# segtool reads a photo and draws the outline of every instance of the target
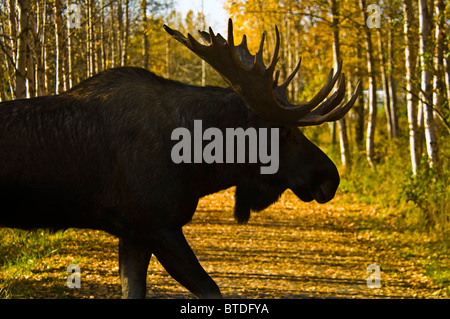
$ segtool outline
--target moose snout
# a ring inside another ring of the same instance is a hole
[[[333,169],[329,169],[317,172],[317,171],[313,174],[306,178],[299,178],[295,179],[289,188],[293,191],[296,196],[301,200],[307,202],[314,200],[321,204],[328,202],[333,199],[335,195],[340,182],[340,178],[337,169],[333,164]]]
[[[300,179],[295,182],[290,188],[299,199],[303,201],[308,202],[314,200],[321,204],[325,203],[329,201],[334,198],[335,194],[340,182],[339,175],[336,176],[325,178],[316,177],[312,182],[306,182]]]
[[[325,203],[333,199],[335,195],[340,182],[340,177],[337,168],[333,165],[331,170],[331,168],[316,174],[316,177],[313,182],[313,191],[314,199],[319,203]]]
[[[334,198],[337,189],[339,184],[339,178],[337,181],[334,179],[327,179],[322,182],[322,183],[318,185],[314,191],[314,197],[317,202],[322,204],[327,202]]]

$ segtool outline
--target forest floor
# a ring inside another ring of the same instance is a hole
[[[401,230],[385,216],[381,225],[378,217],[380,213],[378,207],[361,204],[338,196],[327,204],[303,203],[288,190],[278,202],[262,212],[253,213],[247,225],[238,225],[233,218],[233,188],[202,198],[193,219],[184,229],[184,233],[204,268],[218,284],[225,298],[448,298],[450,293],[448,281],[436,282],[430,275],[437,268],[450,269],[450,259],[447,251],[438,254],[434,248],[439,240]],[[101,231],[71,229],[64,232],[56,247],[44,255],[24,272],[19,271],[9,264],[7,272],[2,270],[7,266],[0,261],[0,297],[7,298],[121,298],[121,291],[118,270],[118,239]],[[170,277],[153,256],[149,266],[147,282],[147,298],[193,298],[192,294]],[[81,270],[81,289],[70,289],[66,286],[67,268],[71,264],[77,264]],[[370,273],[366,270],[371,263],[380,266],[381,288],[369,288],[367,282]]]

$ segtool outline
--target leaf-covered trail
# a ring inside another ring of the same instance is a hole
[[[230,189],[201,199],[193,220],[184,229],[185,234],[201,263],[219,286],[225,297],[234,298],[447,298],[446,290],[433,283],[425,274],[422,261],[427,259],[427,250],[415,248],[414,238],[398,232],[390,232],[379,238],[371,228],[363,226],[377,214],[376,207],[345,203],[337,198],[325,205],[314,203],[302,203],[289,191],[282,196],[281,200],[262,212],[253,213],[247,225],[237,225],[233,218],[233,190]],[[120,298],[120,282],[118,274],[117,247],[118,239],[102,232],[85,230],[68,230],[63,246],[55,253],[43,258],[33,270],[33,275],[16,280],[11,289],[25,289],[24,298]],[[147,298],[193,298],[191,294],[168,275],[153,256],[149,266],[147,286]],[[81,268],[81,289],[66,288],[67,266],[76,262]],[[369,274],[366,267],[374,263],[381,267],[381,288],[368,288],[367,281]]]

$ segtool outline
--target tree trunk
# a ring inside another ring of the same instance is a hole
[[[170,52],[170,41],[167,41],[166,44],[165,56],[166,60],[166,77],[169,78],[171,77],[171,72],[170,67],[171,69]]]
[[[143,61],[144,59],[143,67],[148,70],[149,64],[149,44],[147,30],[147,16],[146,12],[147,6],[147,2],[146,0],[142,0],[141,3],[142,18],[142,22],[143,48]]]
[[[123,54],[124,56],[124,40],[123,36],[124,32],[123,15],[123,13],[122,0],[118,0],[117,8],[118,26],[118,34],[117,38],[118,42],[117,48],[118,48],[119,59],[118,59],[120,66],[124,66],[124,62],[123,64],[124,59]]]
[[[300,38],[297,33],[294,37],[294,49],[295,55],[294,53],[294,58],[296,62],[299,61],[300,43]],[[298,101],[299,99],[300,83],[298,75],[297,77],[298,78],[293,80],[293,87],[294,101]],[[299,30],[301,26],[298,22],[295,26],[295,30]]]
[[[205,86],[206,84],[206,61],[202,59],[201,62],[201,86]],[[204,13],[204,4],[203,0],[202,0],[201,16],[200,21],[202,30],[206,30],[206,25]]]
[[[27,48],[26,52],[27,56],[26,59],[27,63],[26,70],[26,98],[36,97],[36,71],[35,67],[37,59],[36,48],[36,44],[39,44],[36,40],[37,36],[36,27],[36,22],[34,14],[35,10],[31,10],[28,14],[28,32]],[[33,6],[30,2],[30,10]],[[38,5],[36,1],[34,5]]]
[[[337,0],[331,0],[332,16],[333,38],[333,50],[334,70],[337,70],[339,65],[340,59],[340,50],[339,27],[339,9],[338,5]],[[340,147],[341,160],[344,170],[349,168],[351,164],[349,146],[347,132],[347,128],[345,118],[341,118],[338,122],[339,133]]]
[[[12,60],[15,64],[17,60],[17,27],[16,18],[17,20],[16,11],[16,0],[9,0],[9,35],[10,39],[11,53]]]
[[[15,75],[16,75],[15,71],[16,63],[17,35],[16,8],[16,0],[8,0],[9,18],[9,28],[8,32],[9,36],[9,43],[11,48],[9,56],[6,52],[4,56],[5,58],[5,64],[6,71],[9,76],[9,94],[13,99],[15,95]],[[3,25],[2,28],[3,33],[6,34],[7,32],[5,25]]]
[[[93,0],[87,0],[86,8],[87,14],[87,36],[88,56],[87,60],[88,68],[87,66],[88,73],[88,77],[92,76],[95,72],[94,67],[94,47],[93,20]]]
[[[447,106],[450,110],[450,50],[449,45],[450,39],[447,38],[449,37],[445,37],[444,40],[444,69],[445,79],[446,93],[448,104],[447,102]],[[450,32],[450,24],[446,23],[444,25],[444,31],[447,36]]]
[[[362,93],[357,99],[354,107],[353,107],[357,117],[355,128],[355,140],[358,150],[362,151],[364,147],[363,145],[364,139],[364,124],[365,120],[364,115],[364,96]],[[358,65],[355,76],[360,79],[364,78],[363,77],[363,73],[361,67]],[[361,42],[357,42],[357,56],[358,60],[361,60],[361,55],[362,49],[360,43]]]
[[[413,79],[415,72],[415,58],[412,53],[413,52],[411,27],[413,22],[413,10],[411,0],[403,0],[403,9],[405,18],[404,25],[405,49],[406,86],[406,96],[408,119],[410,150],[412,169],[413,176],[417,175],[419,160],[418,153],[417,155],[418,147],[416,113],[416,100],[413,93]]]
[[[25,98],[26,94],[26,76],[27,56],[28,28],[28,17],[30,6],[29,0],[18,0],[18,18],[19,24],[18,35],[19,33],[17,48],[18,46],[17,59],[17,67],[16,71],[14,97],[16,99]],[[12,7],[11,10],[15,10]]]
[[[379,53],[379,60],[381,72],[381,79],[383,88],[384,96],[384,104],[386,119],[387,129],[389,138],[393,137],[392,119],[390,107],[390,96],[388,86],[388,80],[385,64],[384,48],[382,38],[381,28],[377,28],[378,37]]]
[[[387,66],[388,72],[387,74],[388,88],[390,100],[389,107],[391,115],[392,133],[392,138],[398,138],[399,135],[398,130],[397,104],[395,81],[393,77],[394,71],[393,57],[394,59],[394,52],[393,29],[392,20],[390,16],[388,16],[388,53]],[[393,13],[391,9],[390,14]]]
[[[112,4],[115,2],[110,2],[110,28],[112,36],[112,41],[108,41],[110,42],[111,63],[111,67],[113,67],[113,68],[117,65],[116,58],[116,51],[117,43],[119,40],[117,38],[117,33],[115,32],[116,28],[115,17],[116,17],[115,10],[115,5]]]
[[[38,56],[40,51],[39,48],[40,44],[38,40],[37,28],[37,24],[39,21],[39,2],[35,0],[33,1],[29,0],[30,11],[28,12],[27,51],[26,84],[26,94],[27,98],[35,97],[37,92],[37,66],[39,58]]]
[[[369,77],[369,103],[368,107],[369,111],[366,141],[366,156],[370,166],[374,168],[374,141],[376,120],[377,110],[376,87],[375,65],[374,64],[373,49],[370,30],[366,24],[364,26],[366,47],[366,51],[368,64],[367,68]],[[368,17],[366,10],[366,4],[365,0],[360,0],[360,8],[362,12],[363,21],[366,23]]]
[[[445,96],[444,79],[444,40],[445,34],[444,25],[445,21],[444,10],[445,8],[443,0],[435,0],[434,9],[435,7],[435,15],[436,23],[435,36],[436,42],[434,58],[434,69],[433,94],[433,104],[437,111],[442,111],[442,104]]]
[[[0,102],[6,101],[6,97],[4,83],[3,78],[0,78]],[[0,70],[1,74],[4,74],[5,71],[3,67],[3,64],[0,65]]]
[[[55,94],[62,92],[63,86],[63,69],[62,52],[63,48],[62,43],[63,43],[62,34],[62,23],[63,25],[61,14],[61,4],[60,0],[55,0],[55,13],[54,17],[55,27]]]
[[[125,0],[125,25],[123,25],[123,18],[121,14],[119,12],[119,22],[122,21],[121,35],[122,41],[122,45],[119,49],[121,50],[121,66],[125,66],[127,62],[127,56],[129,32],[129,0]],[[119,25],[120,27],[120,22]]]
[[[445,79],[447,94],[447,99],[450,100],[450,51],[447,43],[445,46],[446,56],[444,59],[444,65]]]
[[[424,119],[425,139],[429,164],[430,167],[434,167],[438,165],[437,139],[434,122],[432,100],[432,76],[431,67],[426,58],[429,53],[431,45],[430,29],[432,21],[426,0],[419,0],[419,14],[420,42],[419,50],[421,65],[421,90],[420,95],[421,99],[420,103],[422,107]]]
[[[40,28],[40,34],[39,38],[41,43],[38,63],[37,74],[37,79],[38,83],[37,90],[37,95],[40,96],[47,95],[47,81],[46,58],[47,52],[46,45],[47,47],[46,40],[46,30],[47,16],[46,18],[47,12],[47,2],[48,1],[44,0],[42,6],[42,16],[40,22],[41,27]]]
[[[67,34],[68,32],[67,39],[67,68],[66,73],[67,71],[67,86],[69,89],[73,86],[72,61],[72,31],[70,21],[71,20],[67,19]],[[70,3],[70,0],[66,0],[66,6],[68,7]]]
[[[100,70],[105,70],[106,68],[106,59],[107,61],[106,54],[106,50],[105,31],[105,27],[104,4],[104,0],[101,0],[100,17],[101,20],[100,25],[100,42],[101,40],[100,47]]]

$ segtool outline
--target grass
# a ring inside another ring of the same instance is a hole
[[[444,286],[448,294],[449,292],[450,294],[450,269],[448,269],[448,265],[443,265],[436,260],[433,260],[430,264],[426,266],[426,272],[425,274],[430,277],[438,284]]]
[[[52,233],[46,230],[25,231],[16,229],[0,228],[0,257],[0,266],[4,280],[0,281],[0,299],[8,298],[11,293],[10,288],[12,283],[19,279],[26,278],[33,275],[33,268],[37,267],[43,258],[56,253],[67,235],[62,232]]]

